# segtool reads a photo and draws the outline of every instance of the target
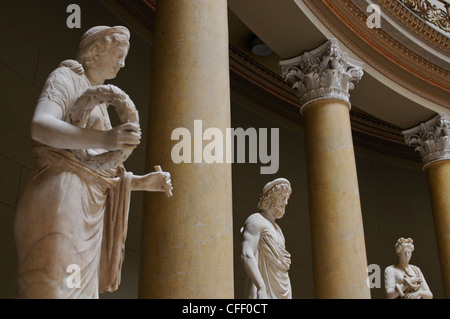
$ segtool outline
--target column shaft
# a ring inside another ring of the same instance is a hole
[[[153,193],[146,195],[142,224],[141,264],[139,287],[139,298],[234,298],[233,278],[231,164],[216,164],[194,163],[194,141],[203,138],[194,134],[194,120],[202,120],[204,129],[212,127],[219,128],[225,135],[225,129],[230,127],[230,111],[227,0],[185,0],[167,1],[158,1],[153,57],[152,90],[149,118],[147,163],[149,169],[158,164],[172,175],[174,196],[168,200],[163,193]],[[171,155],[172,147],[180,141],[171,141],[171,134],[175,128],[187,128],[191,134],[192,163],[174,164]]]
[[[439,255],[441,272],[443,280],[444,292],[446,298],[450,298],[450,160],[443,160],[427,165],[425,169],[427,176],[431,198],[431,202],[433,214],[436,237]]]
[[[363,63],[350,58],[347,53],[342,51],[336,38],[328,41],[311,51],[289,60],[281,61],[282,75],[289,81],[293,81],[293,88],[297,89],[302,106],[301,110],[305,120],[306,152],[308,176],[308,186],[311,224],[315,291],[317,298],[330,299],[352,298],[357,299],[370,298],[370,289],[367,283],[367,263],[357,176],[349,112],[350,104],[350,92],[354,87],[354,83],[363,77]]]
[[[309,105],[304,109],[308,178],[308,184],[312,240],[314,275],[316,297],[325,299],[356,298],[354,299],[370,298],[370,290],[366,283],[367,277],[367,263],[358,184],[349,113],[348,104],[335,100],[320,100]]]
[[[402,132],[408,145],[414,146],[416,151],[420,152],[427,176],[431,201],[434,223],[444,290],[446,298],[450,298],[450,192],[450,119],[448,115],[444,113],[439,113],[431,119],[418,125],[418,126]]]

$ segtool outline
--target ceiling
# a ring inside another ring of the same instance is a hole
[[[253,33],[268,45],[275,53],[269,58],[259,59],[255,56],[252,57],[275,72],[280,72],[278,61],[294,57],[317,47],[329,38],[338,38],[342,48],[354,58],[365,63],[364,68],[365,76],[351,93],[351,101],[354,107],[382,120],[404,129],[410,128],[432,117],[438,112],[450,113],[450,75],[450,56],[448,51],[436,49],[417,51],[427,61],[434,60],[432,67],[442,69],[445,73],[442,80],[444,88],[436,86],[410,71],[403,68],[379,52],[369,43],[364,42],[364,37],[372,38],[379,42],[377,34],[366,28],[365,34],[359,36],[345,18],[355,19],[348,10],[348,3],[356,3],[354,10],[370,5],[365,1],[348,1],[332,0],[332,9],[344,11],[343,22],[327,5],[327,1],[275,0],[260,0],[254,1],[228,0],[229,7],[232,11],[230,19],[230,42],[240,47],[249,46],[249,32]],[[405,36],[405,32],[400,27],[407,29],[400,21],[396,21],[383,11],[382,28],[394,30],[393,34],[400,38],[411,39],[414,35]],[[427,43],[422,47],[434,47]],[[418,42],[415,35],[413,42]],[[335,8],[339,3],[343,6]],[[397,55],[402,53],[392,51]],[[395,29],[392,21],[396,22]],[[424,68],[423,72],[430,73]]]
[[[229,15],[230,63],[232,89],[237,88],[246,95],[248,101],[257,100],[259,107],[269,109],[292,121],[301,122],[299,99],[292,87],[281,78],[280,61],[292,58],[316,48],[331,38],[337,38],[342,49],[355,59],[364,62],[364,76],[350,93],[352,127],[356,138],[361,135],[359,142],[382,151],[401,154],[415,154],[404,142],[402,132],[434,117],[436,113],[444,112],[450,115],[450,38],[438,32],[416,16],[403,4],[406,0],[228,0]],[[151,42],[158,0],[102,0],[120,14],[128,23]],[[381,28],[368,28],[366,22],[369,14],[365,9],[371,4],[377,4],[381,10]],[[275,52],[268,56],[255,56],[251,50],[251,42],[257,36]],[[419,0],[424,1],[441,1],[437,0]]]

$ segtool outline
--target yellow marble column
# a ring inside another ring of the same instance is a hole
[[[441,161],[428,165],[425,169],[427,176],[430,190],[433,215],[438,249],[440,260],[440,264],[443,281],[444,290],[446,299],[450,299],[450,160]]]
[[[445,114],[439,114],[432,119],[410,130],[403,132],[407,143],[416,147],[421,154],[428,182],[437,244],[439,256],[441,273],[443,282],[445,297],[450,300],[450,138],[449,134],[450,122],[450,118]]]
[[[347,104],[340,101],[322,100],[311,104],[304,110],[308,181],[314,274],[314,278],[317,297],[330,299],[345,298],[365,298],[370,297],[370,291],[366,283],[367,275],[367,263],[356,167],[350,124],[349,111]]]
[[[367,261],[355,158],[349,112],[350,105],[348,92],[354,85],[350,82],[360,80],[363,74],[362,64],[349,58],[340,50],[336,40],[331,39],[319,48],[293,59],[280,62],[286,80],[293,80],[303,105],[302,112],[304,116],[310,214],[315,292],[316,297],[322,299],[363,299],[370,298],[370,289],[367,283]]]
[[[162,169],[171,173],[174,195],[169,200],[164,194],[152,193],[146,195],[143,217],[139,291],[139,298],[165,299],[234,298],[233,276],[232,202],[231,164],[206,164],[201,158],[203,132],[194,129],[194,120],[202,121],[203,131],[209,128],[219,128],[225,135],[225,129],[230,127],[230,111],[227,4],[227,0],[183,0],[167,1],[158,1],[153,57],[152,90],[149,118],[147,163],[150,170],[155,165],[161,165]],[[190,132],[191,158],[192,163],[175,164],[171,155],[173,146],[181,141],[181,137],[171,140],[172,132],[178,128],[185,128]]]

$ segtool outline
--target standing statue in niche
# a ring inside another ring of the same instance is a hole
[[[292,191],[291,186],[289,181],[283,178],[279,178],[265,185],[258,204],[258,208],[259,212],[253,214],[248,217],[241,231],[242,237],[242,252],[241,259],[247,276],[245,286],[245,296],[249,299],[291,299],[292,295],[290,279],[288,273],[291,262],[291,256],[285,248],[285,239],[280,227],[276,223],[276,219],[281,219],[285,213],[285,207]]]
[[[130,30],[120,26],[114,27],[98,26],[88,30],[81,40],[77,60],[66,60],[48,77],[36,107],[31,126],[35,166],[17,207],[14,223],[14,231],[18,255],[18,298],[99,298],[99,293],[115,291],[119,287],[127,233],[129,204],[131,191],[165,191],[168,195],[172,190],[170,174],[159,170],[142,176],[138,176],[126,171],[123,163],[140,142],[141,135],[138,114],[133,103],[127,95],[117,87],[104,84],[105,80],[114,79],[120,69],[124,67],[129,48]],[[122,124],[112,129],[107,109],[108,104],[115,107]]]
[[[389,299],[432,299],[433,295],[429,288],[423,275],[419,267],[409,264],[414,249],[413,240],[410,238],[407,239],[403,238],[399,238],[395,246],[396,253],[398,257],[398,263],[387,267],[385,270],[385,287],[388,300]]]

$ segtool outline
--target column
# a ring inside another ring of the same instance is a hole
[[[234,297],[233,277],[232,200],[231,164],[208,164],[201,160],[203,131],[194,125],[194,121],[199,120],[204,129],[217,128],[225,134],[225,129],[231,127],[229,76],[227,0],[178,0],[174,1],[158,1],[154,41],[151,103],[148,122],[148,144],[147,161],[149,170],[153,170],[153,165],[161,165],[163,170],[172,173],[173,198],[168,198],[162,193],[146,193],[142,224],[141,266],[139,284],[139,297],[155,299],[198,299],[211,298],[218,299]],[[179,164],[174,163],[172,156],[173,147],[183,141],[185,147],[181,154],[191,159]],[[172,132],[178,128],[186,134],[172,139]]]
[[[316,297],[322,299],[357,299],[370,298],[370,289],[367,284],[367,261],[356,167],[349,112],[350,107],[349,92],[354,86],[352,82],[361,80],[363,74],[362,64],[348,57],[339,47],[337,40],[331,39],[313,51],[307,52],[296,58],[280,62],[284,78],[294,82],[294,86],[298,91],[302,106],[301,110],[305,123],[305,132],[312,245],[315,291]]]
[[[416,147],[416,150],[420,152],[427,177],[429,188],[437,244],[444,289],[445,297],[450,299],[450,117],[443,113],[437,115],[430,120],[414,128],[403,132],[406,143]]]

